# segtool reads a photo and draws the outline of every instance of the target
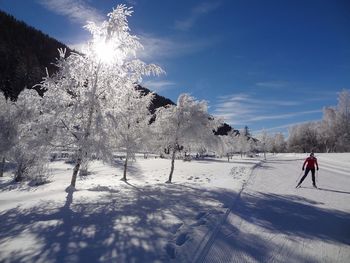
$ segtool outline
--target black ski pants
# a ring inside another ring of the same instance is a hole
[[[301,184],[304,180],[308,174],[309,172],[310,171],[311,171],[312,177],[313,186],[314,185],[316,185],[315,178],[315,168],[306,168],[305,171],[304,176],[303,176],[298,184],[298,185],[302,185]]]

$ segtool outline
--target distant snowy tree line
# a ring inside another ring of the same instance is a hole
[[[323,110],[323,119],[319,121],[305,123],[293,126],[289,129],[288,148],[289,151],[298,152],[308,152],[312,151],[321,152],[350,152],[350,90],[343,90],[338,95],[338,105],[334,107],[325,107]]]
[[[269,135],[265,130],[259,137],[259,149],[263,152],[270,152],[274,153],[285,152],[298,152],[302,153],[311,152],[350,152],[350,91],[345,89],[338,94],[338,105],[334,107],[325,107],[323,110],[323,118],[319,121],[307,122],[300,124],[291,126],[288,133],[288,137],[286,140],[281,132],[273,135]]]

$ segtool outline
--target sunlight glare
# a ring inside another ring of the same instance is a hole
[[[98,58],[101,62],[109,64],[113,62],[117,53],[115,49],[112,44],[104,41],[100,41],[100,42],[95,43],[95,51]]]

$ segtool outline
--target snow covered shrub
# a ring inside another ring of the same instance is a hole
[[[12,106],[11,112],[12,124],[16,131],[16,135],[13,140],[13,145],[9,151],[8,157],[10,161],[14,162],[16,165],[15,175],[14,179],[18,182],[24,180],[30,180],[38,177],[43,178],[46,176],[43,167],[47,164],[51,147],[49,145],[49,133],[47,126],[45,115],[40,111],[41,99],[35,90],[26,90],[21,93],[16,102]]]
[[[26,180],[27,181],[31,181],[31,185],[37,185],[45,183],[49,181],[50,174],[48,168],[48,158],[47,160],[48,153],[47,149],[43,148],[39,149],[35,146],[35,151],[27,144],[18,144],[12,149],[11,156],[12,161],[16,163],[17,166],[15,171],[14,178],[15,181],[18,182]]]
[[[16,124],[14,120],[12,115],[14,106],[12,101],[6,101],[4,96],[0,93],[0,159],[0,177],[2,177],[4,170],[6,158],[10,149],[14,146],[17,133]]]

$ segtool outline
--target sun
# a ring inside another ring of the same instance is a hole
[[[101,41],[94,44],[94,50],[98,59],[99,60],[104,63],[110,64],[111,63],[112,63],[115,58],[116,54],[116,52],[112,44],[108,42],[102,41]]]

